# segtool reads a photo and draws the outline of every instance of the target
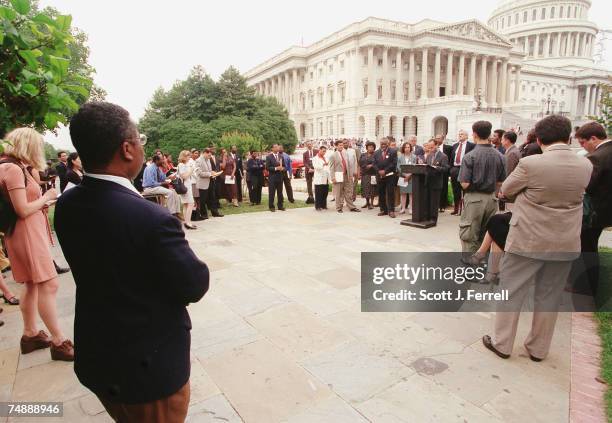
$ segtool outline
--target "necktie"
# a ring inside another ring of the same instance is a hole
[[[455,160],[455,164],[456,166],[460,166],[461,162],[461,155],[463,144],[464,143],[460,143],[458,147],[457,154]]]
[[[342,162],[343,169],[344,173],[346,173],[348,174],[346,162],[344,156],[344,151],[341,151],[340,154]]]

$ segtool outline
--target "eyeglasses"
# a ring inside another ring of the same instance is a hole
[[[147,136],[144,134],[140,134],[139,139],[139,141],[142,146],[146,145],[147,141]]]

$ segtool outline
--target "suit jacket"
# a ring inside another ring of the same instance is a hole
[[[592,165],[586,158],[578,156],[565,144],[555,144],[546,148],[542,155],[534,155],[522,158],[517,166],[502,184],[501,191],[510,200],[514,199],[513,211],[506,243],[505,250],[518,255],[545,260],[574,260],[581,250],[580,238],[583,208],[583,195],[591,177]]]
[[[444,185],[443,177],[447,173],[449,169],[448,158],[446,154],[436,149],[435,154],[429,154],[426,159],[426,164],[433,166],[437,168],[435,173],[431,174],[427,177],[426,184],[430,189],[435,190],[439,190],[443,189]]]
[[[329,171],[330,179],[335,179],[335,172],[343,172],[342,160],[339,152],[335,151],[330,155],[329,160]],[[356,158],[354,154],[350,154],[347,150],[343,150],[347,168],[348,181],[353,181],[354,176],[357,172],[357,165]]]
[[[235,157],[234,162],[236,169],[235,176],[238,178],[242,178],[243,176],[244,171],[243,166],[243,160],[239,153],[235,153],[236,159]]]
[[[449,158],[449,166],[451,167],[455,166],[455,160],[457,151],[460,144],[461,143],[457,142],[451,146],[451,154]],[[464,156],[475,148],[475,143],[466,140],[466,144],[465,149],[462,155],[463,158]]]
[[[313,169],[313,165],[312,160],[318,153],[318,149],[313,149],[312,154],[312,156],[309,155],[309,151],[307,149],[303,154],[303,163],[305,168],[305,172],[308,173],[308,170]]]
[[[506,170],[506,175],[509,175],[515,169],[519,162],[521,158],[521,154],[518,148],[514,145],[513,145],[507,149],[504,154],[505,158]]]
[[[417,144],[417,145],[414,146],[414,154],[422,159],[424,158],[425,153],[423,147]]]
[[[278,153],[279,160],[275,158],[273,153],[271,153],[266,157],[265,166],[269,173],[269,176],[282,176],[282,172],[284,172],[288,169],[286,169],[283,171],[275,170],[275,167],[283,165],[282,164],[283,159],[282,157],[282,153]]]
[[[67,166],[63,162],[59,162],[59,163],[56,167],[56,171],[60,181],[60,193],[63,192],[68,182],[66,178],[67,170]]]
[[[67,191],[58,199],[55,215],[55,227],[64,255],[72,270],[76,286],[76,298],[74,328],[75,352],[74,370],[81,383],[99,396],[115,402],[134,403],[150,402],[176,393],[190,377],[190,335],[191,323],[186,306],[201,299],[209,287],[209,272],[207,266],[196,257],[185,239],[180,222],[164,208],[143,198],[131,190],[114,182],[85,177],[80,185]]]
[[[606,143],[601,145],[592,153],[585,157],[591,161],[593,168],[591,179],[587,188],[587,192],[591,200],[593,208],[591,226],[601,228],[612,226],[612,141]]]
[[[449,166],[452,164],[451,159],[452,154],[453,150],[453,146],[451,145],[446,144],[442,144],[442,151],[447,157],[448,162]]]
[[[196,188],[199,190],[206,190],[209,188],[211,180],[212,172],[215,171],[214,165],[210,159],[205,159],[204,156],[200,156],[195,163],[195,173],[197,178],[196,183]]]
[[[376,150],[374,154],[374,168],[377,172],[381,170],[385,170],[385,174],[388,174],[392,172],[396,172],[397,168],[397,150],[388,147],[387,152],[387,156],[388,157],[384,158],[382,149]]]

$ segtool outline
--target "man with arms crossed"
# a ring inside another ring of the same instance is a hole
[[[580,255],[580,234],[583,209],[583,196],[590,179],[593,166],[589,160],[574,153],[568,145],[571,132],[571,121],[564,116],[552,115],[539,121],[535,127],[537,142],[542,148],[543,154],[522,158],[514,170],[503,183],[501,189],[502,196],[515,200],[503,258],[501,262],[500,289],[509,291],[508,301],[497,303],[494,336],[485,335],[482,340],[485,346],[501,358],[509,358],[512,352],[522,305],[532,284],[535,283],[533,322],[524,345],[532,361],[539,362],[548,355],[557,317],[557,310],[574,259]]]
[[[116,105],[102,102],[84,104],[70,122],[71,139],[83,163],[85,174],[82,184],[63,194],[56,205],[55,226],[63,252],[74,273],[76,292],[74,331],[75,343],[75,373],[81,382],[96,394],[112,418],[120,422],[183,422],[187,414],[190,395],[190,335],[191,323],[186,306],[201,299],[209,287],[209,272],[207,266],[196,257],[185,239],[180,221],[164,208],[141,197],[129,181],[139,173],[145,156],[137,129],[126,110]]]

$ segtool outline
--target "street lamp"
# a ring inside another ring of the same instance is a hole
[[[547,106],[546,115],[550,115],[550,108],[551,100],[551,96],[550,94],[547,95],[547,99],[543,101],[545,102]]]
[[[478,88],[477,93],[475,96],[476,107],[475,111],[481,111],[482,92],[482,88]]]

